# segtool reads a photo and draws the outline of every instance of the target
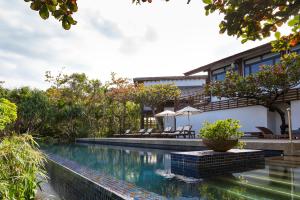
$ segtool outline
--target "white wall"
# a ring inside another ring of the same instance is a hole
[[[300,128],[300,100],[296,100],[298,101],[292,101],[291,104],[291,109],[292,125],[292,129],[295,130]]]
[[[254,127],[259,126],[269,127],[268,126],[268,111],[265,107],[261,106],[252,106],[248,107],[240,108],[221,110],[208,112],[206,112],[196,115],[190,117],[192,127],[193,125],[193,130],[196,130],[196,133],[199,133],[199,131],[205,121],[212,122],[213,122],[220,119],[224,119],[231,118],[240,120],[240,122],[242,126],[241,130],[245,132],[258,132],[258,130]],[[183,126],[188,124],[188,121],[187,116],[177,116],[176,119],[176,123],[177,127],[179,126]],[[169,126],[173,126],[173,124],[171,123],[167,123],[164,125]]]

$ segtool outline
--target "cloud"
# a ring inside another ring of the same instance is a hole
[[[64,73],[85,72],[89,77],[101,79],[103,83],[108,80],[111,72],[116,72],[121,76],[127,77],[150,76],[180,75],[184,72],[217,59],[260,44],[260,42],[252,43],[246,46],[235,39],[218,35],[218,25],[220,18],[216,17],[205,17],[201,11],[202,1],[193,1],[193,5],[188,5],[183,1],[175,1],[167,4],[163,1],[156,1],[150,5],[146,4],[139,6],[134,5],[129,1],[112,0],[106,1],[84,0],[78,1],[79,10],[74,17],[79,23],[68,31],[63,30],[60,23],[51,17],[47,20],[42,20],[37,12],[31,10],[28,3],[21,0],[0,0],[0,79],[6,82],[5,86],[16,87],[27,85],[34,87],[44,88],[48,85],[44,81],[44,74],[46,70],[56,72],[65,67]]]
[[[97,31],[104,36],[110,39],[121,39],[124,37],[123,34],[123,33],[118,26],[117,23],[114,22],[110,20],[104,18],[100,16],[101,17],[94,17],[90,19],[92,25],[95,29]]]
[[[158,35],[154,28],[152,27],[147,27],[147,29],[144,36],[145,41],[149,42],[153,42],[157,41],[158,37]]]

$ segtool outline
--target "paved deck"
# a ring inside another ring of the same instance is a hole
[[[150,145],[155,146],[158,148],[162,147],[166,147],[190,150],[195,149],[199,149],[204,148],[204,144],[203,144],[201,139],[183,139],[149,138],[78,138],[75,142],[80,142],[95,143],[125,145],[132,146],[133,144],[137,146],[144,146],[146,147]],[[292,143],[288,140],[278,139],[242,139],[239,141],[245,142],[246,145],[245,148],[252,149],[275,150],[279,150],[283,151],[285,155],[300,155],[300,140],[293,140]]]

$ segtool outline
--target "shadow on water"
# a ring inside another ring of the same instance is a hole
[[[73,161],[81,165],[113,177],[117,179],[126,181],[144,189],[153,192],[171,199],[205,199],[209,200],[230,199],[230,200],[241,199],[300,199],[300,167],[293,168],[285,166],[268,164],[258,169],[249,169],[245,171],[238,170],[234,173],[220,176],[215,175],[208,178],[193,177],[171,171],[171,160],[170,151],[154,149],[146,149],[129,147],[98,145],[87,145],[75,144],[73,145],[55,145],[42,147],[45,151]]]

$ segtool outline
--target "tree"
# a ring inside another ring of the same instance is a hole
[[[108,96],[114,100],[115,101],[121,104],[122,110],[120,116],[120,122],[119,133],[124,132],[125,128],[126,120],[126,116],[127,108],[128,104],[127,103],[134,100],[134,96],[136,93],[136,88],[134,84],[130,82],[130,80],[126,78],[118,78],[115,73],[112,73],[111,81],[109,84],[109,89]]]
[[[252,99],[256,100],[257,104],[267,107],[271,111],[276,111],[280,115],[282,123],[280,129],[281,127],[281,134],[285,133],[286,127],[285,118],[285,114],[283,110],[278,106],[277,101],[280,97],[284,95],[290,90],[296,86],[300,84],[300,58],[295,52],[290,54],[285,54],[281,59],[280,63],[276,64],[272,66],[261,66],[262,69],[257,73],[245,77],[238,75],[238,73],[232,71],[227,73],[224,81],[218,81],[210,83],[206,87],[206,91],[207,95],[216,96],[220,98],[224,97],[227,98],[245,98]]]
[[[2,98],[0,98],[0,131],[4,130],[7,125],[15,121],[17,117],[17,106],[13,103],[6,99]]]
[[[157,84],[155,85],[148,86],[140,85],[136,97],[138,102],[140,102],[144,105],[150,107],[152,112],[153,116],[159,111],[161,111],[165,103],[169,101],[173,101],[180,96],[180,89],[176,86],[173,84]],[[159,122],[158,125],[160,126]]]
[[[25,2],[29,2],[30,4],[30,8],[35,11],[38,11],[41,18],[45,20],[49,18],[50,14],[56,19],[62,22],[62,26],[65,30],[69,30],[70,29],[72,25],[76,25],[77,23],[73,18],[73,13],[77,12],[78,8],[77,4],[77,0],[24,0]]]
[[[260,40],[269,36],[274,32],[277,40],[272,43],[276,50],[285,50],[292,46],[295,46],[300,40],[300,0],[245,0],[241,1],[237,0],[202,0],[206,4],[205,9],[206,16],[217,11],[224,16],[223,20],[219,23],[220,33],[226,33],[230,36],[242,37],[242,43],[246,42],[249,40]],[[291,34],[283,37],[277,29],[286,23],[291,29]],[[153,1],[139,0],[133,0],[134,3],[146,2],[150,3]],[[190,0],[188,0],[189,4]]]
[[[15,124],[15,131],[19,133],[23,133],[28,132],[34,133],[43,132],[48,120],[49,115],[50,103],[44,91],[35,89],[33,90],[28,87],[23,87],[18,89],[14,89],[8,92],[7,98],[8,98],[12,101],[18,105],[18,118]]]

